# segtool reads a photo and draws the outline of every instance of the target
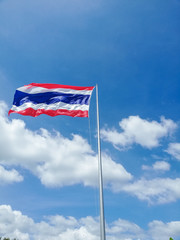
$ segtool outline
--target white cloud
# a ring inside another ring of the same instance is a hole
[[[129,118],[123,119],[119,122],[119,125],[122,130],[122,132],[118,132],[117,130],[113,129],[112,130],[108,129],[102,129],[101,132],[102,139],[105,141],[110,142],[117,148],[121,149],[122,150],[134,144],[138,144],[142,146],[143,147],[151,149],[151,148],[156,147],[160,145],[160,139],[169,135],[172,134],[177,127],[177,124],[172,121],[172,120],[161,117],[160,122],[159,124],[157,121],[150,121],[143,119],[138,116],[130,116]]]
[[[168,162],[164,161],[156,161],[152,166],[144,165],[142,165],[142,169],[145,170],[149,170],[160,171],[164,171],[162,172],[166,171],[169,171],[170,169],[170,164]]]
[[[65,218],[65,217],[59,215],[46,217],[45,220],[38,223],[36,223],[30,218],[24,215],[19,211],[13,211],[11,207],[6,205],[0,205],[0,236],[6,237],[17,238],[20,240],[37,240],[35,239],[41,240],[45,239],[50,240],[61,240],[65,239],[78,240],[85,240],[83,239],[92,240],[99,240],[99,222],[97,218],[88,217],[82,218],[78,220],[73,217],[69,217]]]
[[[150,204],[163,204],[171,202],[175,202],[176,200],[180,199],[180,191],[179,187],[180,183],[180,178],[173,179],[167,178],[157,178],[150,180],[148,180],[143,178],[141,179],[136,181],[130,184],[125,185],[121,187],[116,186],[115,192],[116,191],[124,191],[131,194],[141,200],[146,201]]]
[[[37,176],[44,185],[51,187],[64,186],[82,183],[86,186],[94,186],[98,185],[97,175],[98,177],[98,167],[97,154],[94,153],[87,141],[82,137],[78,135],[72,135],[71,139],[63,137],[59,132],[52,134],[45,129],[40,129],[37,133],[26,128],[25,123],[21,120],[14,119],[11,121],[7,119],[7,107],[4,102],[0,102],[0,163],[4,166],[20,166],[27,169]],[[102,154],[104,179],[107,186],[112,186],[117,182],[123,183],[130,180],[132,178],[131,174],[126,171],[122,165],[116,163],[106,154]]]
[[[77,240],[99,240],[99,222],[98,218],[94,218],[89,216],[83,218],[77,219],[73,217],[66,217],[58,215],[52,216],[48,216],[42,221],[37,223],[31,218],[22,214],[20,211],[16,211],[12,209],[10,205],[0,205],[0,236],[5,237],[17,238],[20,240],[45,240],[43,239],[52,240],[62,240],[66,239]],[[174,221],[166,223],[159,221],[155,220],[149,223],[147,231],[141,228],[141,227],[134,223],[123,219],[119,219],[111,223],[106,224],[106,234],[108,240],[160,240],[169,239],[169,237],[180,237],[180,221]]]
[[[159,240],[170,239],[168,238],[173,237],[173,239],[176,239],[176,237],[180,237],[180,221],[174,221],[167,223],[163,223],[162,221],[158,221],[156,220],[149,223],[149,235],[153,237],[151,238],[155,240]]]
[[[7,233],[9,236],[10,237],[17,237],[21,240],[29,240],[29,236],[28,232],[30,232],[33,228],[34,223],[32,219],[30,219],[26,216],[22,215],[21,212],[17,211],[12,211],[11,207],[7,205],[1,205],[0,208],[0,236],[6,236]]]
[[[24,179],[23,178],[15,169],[10,170],[6,170],[3,166],[0,166],[0,185],[8,184],[11,183],[16,182],[20,182]]]
[[[153,169],[159,171],[159,170],[162,171],[169,171],[170,169],[170,164],[168,162],[162,161],[158,161],[153,164]]]
[[[146,237],[147,237],[145,233],[139,226],[134,223],[130,222],[126,220],[121,219],[117,219],[119,220],[115,221],[111,224],[110,225],[108,231],[107,231],[110,236],[113,237],[112,239],[122,240],[127,239],[146,239]]]
[[[165,151],[167,152],[175,158],[180,161],[180,143],[170,143],[167,150]]]

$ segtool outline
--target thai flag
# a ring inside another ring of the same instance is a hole
[[[48,84],[32,83],[21,87],[16,90],[14,98],[13,105],[8,114],[14,113],[18,113],[22,115],[26,115],[35,117],[41,114],[46,114],[50,116],[65,115],[76,117],[88,117],[89,106],[90,102],[91,95],[94,87],[81,87],[64,85],[54,84]]]

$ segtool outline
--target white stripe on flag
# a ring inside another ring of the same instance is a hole
[[[32,102],[28,102],[18,107],[14,105],[12,106],[11,110],[16,111],[22,111],[28,108],[31,108],[35,110],[41,109],[52,110],[64,109],[69,110],[75,110],[88,111],[89,109],[89,105],[72,104],[69,104],[61,102],[56,103],[47,105],[48,104],[41,103],[43,104],[33,104]]]
[[[56,88],[50,89],[39,87],[32,87],[30,88],[26,86],[22,86],[24,87],[17,88],[17,90],[23,92],[31,94],[41,93],[50,92],[59,92],[64,93],[75,94],[90,95],[92,94],[92,90],[76,90],[70,89],[60,88]]]

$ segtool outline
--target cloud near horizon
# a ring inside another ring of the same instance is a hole
[[[83,218],[77,219],[71,216],[66,217],[59,215],[48,216],[44,217],[44,220],[40,222],[36,222],[31,218],[16,210],[13,210],[10,205],[0,205],[0,236],[5,237],[16,238],[22,240],[45,240],[60,240],[64,239],[79,240],[99,240],[99,218],[90,216],[87,216]],[[107,239],[112,240],[144,240],[142,239],[151,240],[160,240],[169,239],[170,235],[175,237],[180,235],[180,221],[174,221],[166,223],[160,221],[154,220],[148,224],[148,229],[146,230],[143,229],[135,223],[120,218],[111,223],[106,225],[106,231]]]

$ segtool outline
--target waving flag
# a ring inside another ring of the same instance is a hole
[[[32,83],[19,88],[18,88],[15,93],[13,104],[12,108],[9,110],[9,114],[14,113],[18,113],[22,115],[26,115],[35,117],[41,114],[46,114],[50,116],[65,115],[76,117],[88,117],[89,106],[90,102],[91,95],[94,87],[81,87],[64,85],[54,84],[48,84]]]

